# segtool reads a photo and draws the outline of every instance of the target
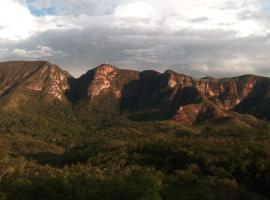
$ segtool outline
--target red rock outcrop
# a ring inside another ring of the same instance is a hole
[[[3,96],[9,95],[18,90],[23,90],[31,92],[41,93],[46,98],[51,99],[65,100],[65,91],[69,90],[69,86],[68,79],[72,76],[65,71],[64,71],[57,66],[48,62],[43,61],[39,61],[27,62],[18,61],[16,62],[12,62],[0,63],[0,95]]]
[[[111,107],[116,105],[123,110],[132,110],[132,112],[152,112],[167,119],[171,118],[180,122],[192,124],[200,121],[239,117],[234,111],[241,113],[253,114],[261,118],[270,118],[270,83],[270,79],[265,77],[260,77],[252,75],[247,75],[233,78],[217,79],[209,77],[201,79],[197,79],[168,70],[163,73],[152,71],[144,71],[140,73],[136,71],[119,69],[111,65],[105,64],[90,70],[79,78],[76,79],[55,65],[45,61],[25,62],[20,61],[16,62],[10,62],[0,63],[0,97],[14,101],[17,93],[23,91],[23,95],[38,94],[44,99],[49,100],[57,100],[61,102],[70,102],[74,104],[82,101],[91,103],[97,97],[109,96],[115,100]],[[20,103],[20,99],[15,103]]]

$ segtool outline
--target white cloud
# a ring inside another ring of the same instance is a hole
[[[115,16],[121,18],[129,18],[148,19],[156,16],[156,12],[155,8],[151,4],[140,1],[136,1],[138,2],[133,2],[121,5],[118,6],[115,11]]]
[[[74,28],[80,28],[77,22],[76,17],[72,16],[71,17],[67,16],[45,16],[39,17],[35,16],[31,13],[24,0],[0,0],[0,40],[4,40],[17,41],[25,40],[33,36],[46,31],[51,30],[57,29],[62,30]]]
[[[190,68],[195,71],[200,72],[205,75],[222,74],[235,75],[239,75],[244,74],[242,73],[249,74],[256,73],[256,68],[255,70],[256,63],[249,57],[245,55],[237,55],[237,54],[233,56],[234,57],[219,60],[218,62],[210,64],[204,64],[200,63],[196,65],[192,65],[192,63]]]
[[[51,47],[39,45],[34,49],[30,50],[19,48],[11,49],[13,50],[7,49],[0,49],[1,56],[4,57],[4,56],[13,57],[24,59],[28,59],[33,60],[39,59],[50,58],[56,56],[65,56],[66,54],[61,51],[57,51],[52,49]]]
[[[143,2],[146,5],[141,5],[137,2],[132,2],[123,6],[120,5],[116,10],[116,16],[129,17],[133,15],[136,17],[141,15],[152,20],[151,22],[155,21],[158,25],[157,27],[165,29],[171,32],[174,32],[182,30],[214,30],[233,31],[239,37],[247,37],[253,35],[265,35],[269,33],[269,27],[262,21],[255,17],[247,19],[245,18],[242,19],[238,16],[243,13],[248,13],[252,16],[260,16],[261,12],[261,7],[260,0],[239,0],[235,2],[228,0],[188,0],[190,1],[178,0],[163,1],[153,0],[147,0]],[[204,19],[203,21],[198,20],[196,23],[196,19]]]
[[[35,19],[30,12],[24,5],[19,2],[15,0],[0,0],[0,39],[4,39],[15,40],[24,39],[30,36],[32,31],[34,31],[37,27],[37,23],[36,25]]]
[[[260,0],[238,0],[236,3],[229,0],[206,0],[202,2],[201,0],[192,0],[188,1],[178,0],[163,1],[155,0],[136,1],[128,0],[110,1],[106,0],[84,0],[80,1],[74,0],[41,0],[34,1],[30,4],[38,9],[45,9],[53,7],[56,11],[57,16],[50,16],[38,17],[33,15],[26,6],[28,4],[19,2],[26,0],[1,0],[0,15],[0,38],[4,39],[17,40],[25,39],[44,31],[55,29],[66,29],[77,28],[82,29],[96,25],[110,26],[119,29],[135,29],[147,31],[165,31],[165,33],[171,33],[184,30],[192,30],[196,31],[205,30],[219,30],[235,32],[235,36],[240,37],[244,37],[260,35],[266,35],[270,33],[268,24],[259,19],[261,6]],[[238,16],[245,13],[249,18],[242,18]]]

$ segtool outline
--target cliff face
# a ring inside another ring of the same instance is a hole
[[[140,74],[136,71],[126,70],[122,70],[110,65],[106,65],[104,64],[100,66],[91,71],[94,75],[90,85],[89,86],[87,95],[89,96],[87,97],[94,97],[107,92],[111,92],[115,97],[120,98],[122,97],[122,93],[123,87],[131,81],[133,80],[137,80],[139,75]]]
[[[119,91],[111,86],[113,86],[114,79],[115,80],[118,73],[117,72],[116,68],[112,67],[114,66],[102,65],[94,70],[94,74],[92,82],[88,89],[88,91],[87,95],[90,97],[94,97],[99,95],[103,92],[105,92],[112,89],[116,96],[118,96]]]
[[[0,63],[0,98],[5,102],[5,106],[10,107],[17,107],[27,101],[31,102],[35,95],[40,97],[38,101],[46,101],[50,102],[56,100],[68,102],[65,93],[70,88],[68,83],[71,76],[66,72],[62,70],[57,66],[48,62],[43,61],[29,62],[25,62],[20,61],[16,62],[12,62]]]
[[[159,73],[151,71],[142,72],[139,80],[137,84],[137,93],[133,93],[131,97],[126,99],[136,99],[137,101],[133,102],[133,106],[137,107],[137,109],[148,109],[154,108],[155,110],[159,110],[159,114],[164,114],[179,122],[190,123],[211,119],[214,120],[234,118],[235,114],[232,112],[238,108],[238,112],[249,114],[249,112],[244,112],[244,109],[239,109],[240,105],[255,91],[258,90],[258,82],[262,79],[268,79],[249,75],[234,78],[220,79],[215,79],[211,78],[203,79],[195,79],[191,77],[168,70],[164,73]],[[131,90],[130,87],[127,91]]]
[[[256,84],[258,77],[252,76],[246,75],[248,76],[244,76],[235,78],[228,79],[212,80],[201,80],[197,81],[197,88],[201,91],[214,103],[227,109],[234,109],[243,99],[247,97],[254,88]]]
[[[66,72],[62,70],[58,67],[56,65],[45,62],[42,66],[38,69],[26,80],[25,81],[25,88],[32,91],[37,92],[42,92],[45,96],[51,98],[49,97],[55,98],[59,100],[64,100],[65,98],[65,92],[70,88],[69,85],[68,80],[71,76]]]
[[[62,102],[69,102],[76,104],[82,101],[91,103],[96,100],[105,97],[109,95],[111,97],[104,103],[110,106],[115,106],[115,104],[110,105],[110,99],[113,98],[117,105],[122,110],[126,110],[132,112],[143,112],[152,113],[157,116],[164,116],[163,119],[172,119],[184,123],[193,123],[206,120],[222,120],[241,116],[234,111],[241,113],[252,114],[261,118],[270,118],[270,83],[270,79],[268,78],[251,75],[222,79],[207,78],[197,79],[168,70],[163,73],[152,71],[137,72],[137,71],[119,69],[113,66],[104,64],[87,72],[87,73],[76,79],[55,65],[48,62],[38,61],[40,62],[10,62],[0,63],[0,99],[5,100],[7,102],[13,102],[18,99],[15,104],[19,104],[22,100],[18,98],[23,95],[31,100],[33,94],[38,94],[44,101],[39,103],[55,101]]]
[[[139,75],[139,72],[130,70],[122,70],[110,65],[103,64],[89,71],[76,80],[75,79],[72,88],[72,95],[76,102],[83,100],[92,100],[96,97],[109,93],[119,100],[122,98],[122,93],[124,86],[128,84],[131,81],[138,79]]]

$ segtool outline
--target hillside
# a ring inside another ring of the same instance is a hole
[[[225,119],[256,120],[251,116],[238,114],[236,113],[250,114],[262,119],[269,119],[268,107],[269,101],[270,82],[269,78],[251,75],[222,79],[204,78],[206,79],[195,79],[191,77],[168,70],[163,73],[152,71],[145,71],[141,72],[121,69],[108,65],[102,65],[89,71],[77,79],[73,78],[69,73],[64,71],[57,66],[48,62],[19,62],[8,62],[0,64],[0,95],[1,104],[0,109],[14,109],[18,111],[24,108],[29,104],[39,107],[47,106],[49,103],[56,102],[68,106],[75,107],[79,105],[82,110],[91,109],[99,109],[104,106],[107,107],[101,111],[126,111],[133,113],[132,118],[140,118],[140,112],[145,116],[150,116],[144,120],[170,119],[189,124],[210,120],[220,120]],[[35,112],[39,112],[38,108]]]
[[[0,200],[74,200],[100,200],[138,199],[153,200],[196,200],[231,199],[265,200],[270,198],[269,188],[270,184],[270,123],[264,119],[269,119],[269,78],[252,75],[221,79],[209,77],[198,79],[169,70],[162,73],[150,70],[141,72],[122,69],[104,64],[90,70],[78,78],[74,78],[67,72],[55,65],[45,61],[0,62]]]

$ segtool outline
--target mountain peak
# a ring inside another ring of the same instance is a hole
[[[96,71],[105,71],[103,72],[110,71],[110,72],[113,71],[118,70],[118,68],[112,65],[108,64],[102,64],[97,67],[93,69]]]
[[[260,77],[252,75],[246,75],[238,77],[222,79],[215,79],[211,78],[197,79],[169,70],[162,73],[150,70],[141,72],[121,69],[108,64],[103,64],[90,70],[79,78],[75,79],[67,72],[55,65],[47,61],[15,61],[11,62],[0,63],[0,98],[6,99],[5,102],[12,102],[13,106],[21,104],[23,98],[30,101],[33,96],[44,99],[65,101],[75,103],[83,100],[87,103],[94,102],[93,98],[99,96],[98,100],[106,98],[106,101],[114,100],[115,104],[110,106],[118,105],[123,110],[128,109],[157,110],[169,116],[175,115],[174,119],[193,122],[193,120],[224,117],[225,113],[237,111],[241,113],[253,114],[261,118],[270,118],[270,114],[263,109],[270,103],[270,79],[265,77]],[[213,112],[210,116],[205,114]],[[193,114],[188,116],[192,110]]]
[[[165,69],[164,74],[178,74],[178,73],[170,69],[166,70]]]
[[[63,70],[56,65],[51,63],[47,61],[12,61],[0,63],[0,96],[4,96],[6,98],[13,98],[14,103],[16,101],[15,105],[19,104],[20,100],[19,98],[16,102],[17,97],[21,97],[28,93],[35,94],[42,94],[41,96],[47,99],[54,100],[52,99],[65,100],[65,92],[69,87],[68,80],[71,76],[69,73]],[[21,95],[15,95],[20,94]]]

